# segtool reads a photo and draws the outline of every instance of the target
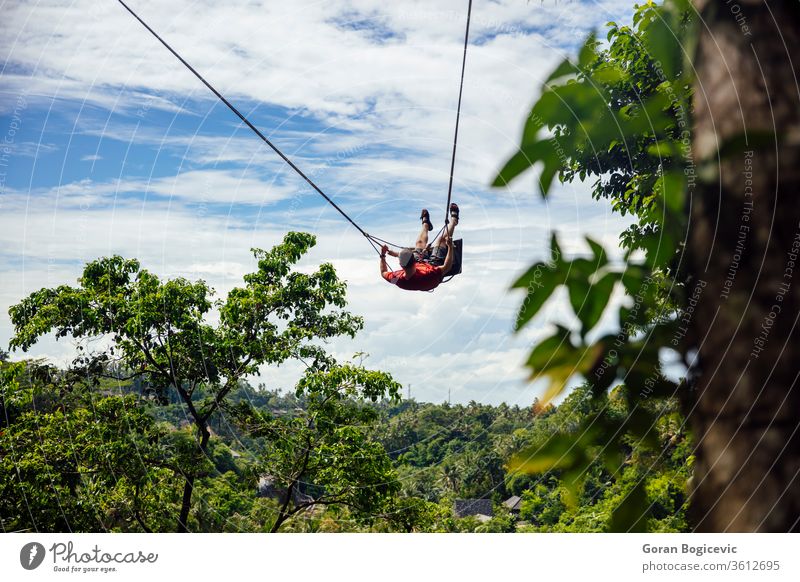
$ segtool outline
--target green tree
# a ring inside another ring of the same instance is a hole
[[[563,182],[592,180],[591,193],[594,198],[610,200],[614,209],[624,215],[630,213],[638,217],[640,222],[623,235],[623,243],[630,248],[653,243],[654,237],[664,237],[661,198],[680,208],[683,177],[691,175],[690,102],[692,91],[691,76],[684,74],[683,46],[674,40],[686,37],[692,20],[686,1],[660,6],[651,0],[636,7],[632,27],[609,22],[606,45],[591,35],[580,51],[576,63],[566,58],[549,76],[525,124],[519,151],[508,160],[495,179],[494,186],[502,186],[536,163],[544,164],[539,179],[541,195],[546,197],[556,176]]]
[[[331,363],[318,341],[341,335],[353,335],[363,327],[362,319],[344,311],[346,284],[339,280],[332,265],[326,263],[310,274],[295,271],[291,268],[315,243],[315,237],[302,233],[288,233],[281,244],[268,251],[252,249],[259,269],[244,276],[244,286],[233,289],[224,300],[212,301],[213,291],[202,281],[190,282],[180,277],[164,281],[141,267],[138,261],[115,256],[87,263],[77,287],[64,286],[36,291],[9,310],[15,333],[10,344],[13,349],[26,350],[45,334],[55,332],[56,337],[107,338],[111,346],[105,351],[85,355],[80,363],[96,373],[110,362],[117,362],[129,371],[130,377],[143,377],[162,395],[174,390],[196,427],[195,456],[182,468],[185,480],[177,531],[188,531],[188,520],[197,472],[195,468],[208,455],[209,420],[244,376],[258,374],[261,366],[298,358],[313,368],[323,368]],[[211,324],[211,310],[215,305],[219,311],[219,323]],[[196,397],[199,386],[203,386],[203,399]]]
[[[32,362],[0,363],[0,403],[4,412],[0,422],[0,519],[4,531],[107,531],[146,532],[163,530],[170,512],[178,507],[176,468],[168,451],[168,435],[137,402],[133,395],[110,396],[94,393],[90,386],[71,382],[55,369]]]
[[[638,225],[622,237],[628,263],[623,267],[610,261],[601,245],[587,238],[591,255],[566,258],[553,234],[549,259],[533,265],[513,286],[528,291],[515,325],[518,330],[530,322],[559,286],[566,286],[570,303],[581,325],[577,334],[563,325],[533,348],[527,363],[534,378],[546,378],[549,383],[545,402],[563,391],[574,374],[583,375],[589,389],[591,410],[573,431],[555,433],[544,442],[519,453],[511,467],[528,472],[560,470],[569,506],[574,507],[591,468],[599,462],[611,475],[623,471],[630,437],[643,446],[660,447],[655,430],[660,409],[651,401],[676,395],[678,386],[663,375],[659,349],[676,347],[680,307],[685,303],[686,281],[677,243],[685,234],[686,190],[695,179],[690,150],[689,111],[692,78],[684,60],[694,21],[687,0],[668,0],[663,6],[650,2],[636,7],[632,28],[610,23],[606,50],[591,36],[582,48],[576,64],[565,60],[550,76],[526,123],[519,152],[501,169],[494,185],[506,183],[539,161],[544,164],[540,178],[541,194],[546,195],[556,174],[564,181],[595,176],[593,196],[610,198],[615,209],[637,215]],[[614,530],[644,529],[648,522],[644,479],[638,479],[625,495],[620,495],[609,525]],[[620,286],[633,301],[619,309],[620,330],[587,342],[587,335],[597,326],[614,292]],[[607,391],[620,381],[628,388],[617,393],[625,413],[617,413]],[[631,252],[643,248],[644,261],[635,261]]]
[[[399,385],[385,373],[367,370],[359,366],[345,365],[322,370],[311,370],[299,382],[295,393],[305,401],[305,409],[295,417],[276,416],[242,402],[230,410],[248,435],[265,438],[264,450],[260,452],[258,466],[262,474],[269,475],[280,494],[278,512],[269,530],[276,533],[289,520],[310,508],[338,506],[347,507],[354,519],[368,520],[397,511],[405,512],[404,527],[413,527],[412,517],[420,512],[417,505],[393,506],[401,487],[384,446],[372,436],[380,413],[366,402],[387,398],[399,400]]]
[[[577,80],[559,85],[551,94],[571,104],[595,150],[634,142],[634,159],[662,158],[658,166],[630,164],[637,171],[624,187],[636,196],[629,200],[612,191],[616,208],[634,210],[642,228],[624,241],[628,247],[645,249],[646,261],[614,274],[634,301],[634,308],[620,310],[620,333],[589,345],[574,342],[565,328],[535,348],[529,362],[535,374],[551,376],[554,394],[576,370],[587,378],[601,406],[605,389],[617,381],[625,382],[629,417],[620,422],[602,414],[591,422],[597,434],[580,443],[582,451],[609,435],[633,434],[646,441],[654,434],[656,408],[644,405],[647,399],[679,395],[695,433],[700,436],[695,467],[698,486],[692,497],[696,529],[714,531],[784,531],[796,529],[800,508],[793,481],[800,463],[796,426],[795,351],[797,328],[791,315],[798,312],[797,286],[792,284],[798,219],[792,205],[780,205],[781,196],[797,191],[796,145],[792,137],[798,128],[798,96],[784,90],[797,77],[796,57],[800,48],[797,2],[751,3],[746,19],[734,18],[716,2],[694,0],[700,17],[686,0],[669,0],[661,7],[652,2],[636,8],[633,39],[620,46],[634,46],[663,72],[664,82],[640,106],[617,111],[606,90],[598,101],[591,85],[603,86],[595,71],[588,76],[594,41],[586,44],[577,66],[563,65],[552,78],[577,71]],[[529,290],[518,324],[527,323],[557,286],[565,283],[585,333],[608,302],[608,274],[593,264],[554,257],[522,277],[516,285]],[[553,113],[555,99],[543,97],[536,105],[519,154],[500,172],[498,184],[524,171],[533,161],[544,161],[543,192],[557,172],[566,180],[584,148],[583,134],[570,131],[569,113]],[[632,508],[650,493],[670,490],[637,480],[613,520],[617,527],[641,527],[646,520]],[[661,375],[659,349],[675,350],[690,371],[679,387]],[[578,470],[592,459],[572,452],[566,439],[550,447],[551,462]],[[693,83],[693,132],[685,122],[676,145],[675,104],[685,102],[684,88]],[[616,68],[612,66],[606,74],[629,83],[638,68]],[[550,141],[531,139],[545,125],[556,135]],[[680,53],[693,57],[697,76],[690,75]],[[599,170],[616,171],[602,155]],[[567,161],[560,164],[553,155],[557,145]],[[618,122],[613,138],[605,118]],[[619,28],[612,23],[610,36],[619,38]],[[591,243],[597,264],[600,248]],[[685,23],[702,21],[695,31]],[[643,111],[638,121],[627,113]],[[592,115],[591,102],[602,107]]]

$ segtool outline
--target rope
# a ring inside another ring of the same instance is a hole
[[[400,245],[393,243],[372,235],[368,235],[368,238],[375,242],[385,244],[388,246],[396,248],[407,248],[402,245]]]
[[[367,239],[375,251],[380,255],[380,251],[375,245],[370,235],[357,224],[330,198],[261,132],[233,105],[185,60],[143,20],[122,0],[117,1],[133,16],[159,41],[221,101],[235,114],[267,145],[278,155],[300,176]]]
[[[251,130],[303,179],[354,227],[365,237],[377,254],[381,253],[376,243],[381,243],[398,248],[402,247],[371,235],[365,231],[309,178],[299,167],[276,146],[231,103],[159,35],[135,12],[122,0],[117,1],[149,32],[166,48]],[[472,4],[472,0],[469,0],[462,65],[455,130],[447,199],[445,214],[445,226],[439,233],[440,235],[449,223],[449,209],[451,200],[458,133],[468,43]]]
[[[445,224],[449,224],[449,211],[451,200],[454,172],[454,167],[456,156],[456,152],[458,136],[458,131],[463,89],[469,33],[472,3],[472,0],[469,0],[462,62],[461,78],[460,83],[455,130],[449,180],[447,201],[445,211]]]

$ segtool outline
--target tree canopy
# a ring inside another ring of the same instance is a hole
[[[689,115],[692,78],[685,65],[686,45],[693,23],[691,6],[684,0],[676,0],[660,5],[650,1],[636,7],[631,28],[608,22],[607,46],[590,36],[581,49],[576,63],[566,60],[553,71],[525,124],[519,152],[504,164],[494,183],[501,186],[538,162],[544,163],[539,180],[542,195],[547,195],[556,176],[566,182],[593,177],[592,196],[610,199],[616,211],[635,214],[639,223],[622,235],[625,264],[614,263],[599,243],[587,238],[591,256],[565,257],[553,233],[549,260],[536,263],[512,285],[526,291],[516,324],[517,331],[530,322],[560,286],[567,287],[570,304],[581,325],[578,331],[559,325],[553,334],[535,345],[527,362],[532,379],[543,378],[549,383],[545,401],[560,394],[574,375],[582,375],[591,389],[593,412],[572,432],[554,434],[548,441],[520,453],[511,464],[523,471],[537,472],[562,468],[570,498],[574,501],[592,463],[601,462],[609,472],[620,471],[625,460],[619,453],[627,437],[656,447],[655,428],[661,412],[654,400],[679,397],[679,386],[664,375],[660,350],[681,348],[680,315],[686,300],[687,280],[681,263],[680,242],[685,235],[687,190],[694,184]],[[646,528],[646,480],[643,475],[615,509],[614,530]],[[631,299],[618,309],[619,330],[588,341],[608,306],[615,288],[619,288]],[[617,393],[624,403],[625,415],[613,414],[608,391],[619,383],[625,384]],[[643,261],[633,253],[643,249]]]
[[[326,370],[335,363],[319,343],[340,335],[354,336],[363,326],[363,319],[342,309],[346,303],[346,287],[328,262],[309,274],[291,269],[315,243],[314,235],[291,232],[271,250],[252,249],[259,269],[244,276],[244,286],[232,289],[225,299],[212,300],[213,292],[203,281],[190,282],[180,277],[163,281],[140,266],[139,261],[116,256],[94,260],[85,266],[78,287],[63,286],[39,290],[9,309],[15,332],[10,345],[25,351],[46,333],[54,332],[57,337],[107,339],[108,347],[87,351],[74,362],[88,372],[102,377],[109,363],[124,370],[125,378],[144,378],[157,397],[164,400],[170,390],[178,394],[197,431],[196,455],[183,469],[185,485],[177,529],[186,532],[197,467],[208,454],[209,420],[244,376],[260,374],[261,366],[279,364],[290,359],[302,360],[313,370]],[[212,307],[219,311],[219,323],[211,324]]]

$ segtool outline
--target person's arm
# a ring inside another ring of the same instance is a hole
[[[453,242],[446,229],[443,235],[448,248],[446,257],[444,262],[441,267],[443,276],[447,275],[453,265],[454,259],[454,247]]]
[[[380,270],[382,278],[386,279],[386,273],[388,273],[389,269],[385,258],[388,251],[387,245],[383,245],[381,249],[380,260]]]

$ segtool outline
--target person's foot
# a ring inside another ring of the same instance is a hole
[[[431,231],[433,228],[432,222],[431,222],[428,210],[423,208],[421,214],[420,218],[422,221],[422,223],[426,225],[428,231]]]
[[[450,216],[457,222],[459,219],[459,213],[460,211],[458,205],[455,203],[451,203],[450,208]]]

